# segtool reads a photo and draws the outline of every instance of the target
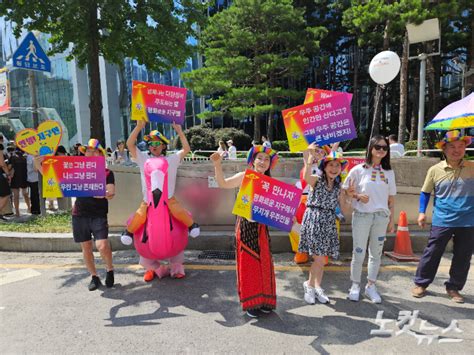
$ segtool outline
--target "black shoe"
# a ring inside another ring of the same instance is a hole
[[[105,283],[108,288],[109,288],[113,287],[114,283],[114,271],[112,270],[108,271],[107,271]]]
[[[96,290],[102,285],[100,280],[98,276],[92,276],[91,282],[90,283],[88,287],[89,291],[93,291]]]
[[[258,318],[259,314],[258,310],[254,309],[251,309],[246,311],[246,315],[252,318]]]
[[[273,309],[266,307],[262,307],[261,306],[260,311],[266,314],[270,314],[273,310]]]
[[[10,221],[2,215],[0,215],[0,220],[5,221]]]

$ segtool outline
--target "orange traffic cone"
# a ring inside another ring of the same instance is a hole
[[[409,232],[407,223],[407,219],[406,212],[402,211],[401,210],[399,218],[395,242],[394,251],[392,252],[385,252],[384,254],[392,259],[396,261],[418,261],[421,259],[419,257],[413,254]]]

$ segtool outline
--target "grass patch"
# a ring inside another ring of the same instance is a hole
[[[71,213],[65,213],[53,214],[49,214],[43,218],[39,216],[27,222],[21,223],[9,222],[0,224],[0,231],[21,232],[29,233],[34,232],[41,233],[45,233],[49,232],[54,233],[65,233],[72,232],[71,219]]]

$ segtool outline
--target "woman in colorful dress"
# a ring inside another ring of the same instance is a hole
[[[348,163],[339,152],[332,151],[320,160],[318,168],[321,174],[317,175],[311,174],[312,166],[314,159],[319,156],[317,152],[318,148],[314,143],[310,145],[305,153],[304,179],[310,187],[306,209],[303,217],[298,252],[310,254],[312,259],[308,280],[303,283],[304,293],[304,300],[309,304],[314,304],[317,300],[321,303],[329,303],[329,300],[321,286],[327,256],[337,260],[339,256],[339,240],[336,222],[337,217],[336,210],[339,204],[344,212],[350,213],[351,198],[354,191],[353,185],[346,191],[341,189],[341,172]]]
[[[236,250],[237,284],[240,301],[243,309],[249,317],[256,318],[262,313],[269,314],[276,306],[276,290],[273,260],[270,248],[270,238],[267,226],[238,216],[236,224]],[[259,173],[270,176],[270,171],[276,164],[279,159],[275,150],[258,145],[251,148],[247,156],[247,162],[250,168]],[[240,187],[246,172],[240,172],[228,178],[224,178],[221,162],[223,157],[217,152],[210,157],[215,167],[215,177],[219,187],[230,189]]]

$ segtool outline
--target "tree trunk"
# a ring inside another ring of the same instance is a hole
[[[273,140],[273,110],[272,110],[268,113],[267,118],[267,134],[266,134],[269,141],[272,142]]]
[[[382,92],[384,88],[383,85],[377,85],[374,102],[374,118],[372,124],[372,128],[370,137],[371,137],[380,133],[380,115],[382,107]]]
[[[353,89],[352,108],[353,116],[355,119],[355,126],[359,128],[360,118],[359,120],[360,115],[359,92],[358,94],[359,89],[358,85],[359,77],[359,49],[358,45],[355,45],[354,56],[354,70],[353,85]]]
[[[258,115],[253,118],[254,120],[254,133],[253,137],[254,141],[259,142],[261,138],[261,127],[260,118]]]
[[[374,107],[375,105],[374,113],[371,137],[376,134],[379,134],[380,126],[380,119],[382,94],[382,90],[384,89],[383,85],[377,85],[376,89],[375,100]],[[388,50],[389,46],[389,42],[388,29],[390,25],[390,20],[387,20],[385,24],[383,42],[383,51]]]
[[[419,92],[419,85],[420,81],[419,76],[419,72],[417,72],[414,77],[413,101],[412,108],[411,117],[410,138],[411,141],[417,139],[418,121],[418,114]]]
[[[272,142],[274,139],[274,125],[277,123],[273,121],[273,117],[275,112],[274,109],[276,106],[277,101],[276,98],[272,97],[270,101],[272,108],[270,112],[268,113],[267,122],[267,137],[270,142]]]
[[[102,114],[101,84],[100,79],[99,56],[99,46],[98,13],[97,4],[92,1],[89,10],[89,30],[90,52],[88,62],[88,70],[90,90],[90,101],[89,105],[90,111],[90,123],[91,137],[98,139],[104,147],[105,145],[105,141],[104,124]]]
[[[398,136],[398,140],[400,144],[405,144],[405,138],[407,115],[407,97],[408,81],[407,83],[408,75],[408,36],[406,31],[403,46],[403,52],[401,61],[400,80],[400,96],[399,117]]]
[[[436,75],[438,70],[438,63],[435,57],[432,56],[427,58],[427,73],[426,73],[428,88],[428,101],[429,103],[427,113],[425,117],[425,125],[432,120],[439,110],[439,77]],[[425,135],[429,149],[433,149],[436,141],[436,134],[432,131],[427,131]]]
[[[471,27],[470,25],[471,31],[471,35],[470,42],[468,47],[467,64],[465,71],[468,72],[471,70],[474,70],[474,11],[471,11]],[[465,86],[465,90],[466,96],[471,92],[471,89],[474,85],[474,75],[469,75],[471,76],[466,77],[464,82]]]

